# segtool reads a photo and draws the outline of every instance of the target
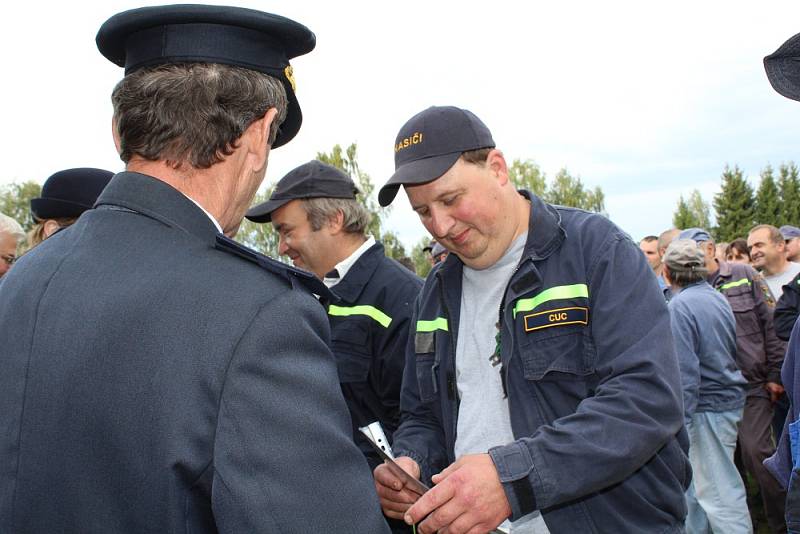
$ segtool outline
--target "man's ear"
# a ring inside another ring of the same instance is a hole
[[[47,219],[44,223],[43,233],[46,239],[47,238],[54,234],[54,233],[60,229],[60,224],[56,221],[51,219]]]
[[[121,154],[121,140],[118,131],[116,119],[115,117],[112,117],[112,135],[116,150],[118,154]]]
[[[336,214],[329,218],[327,224],[329,228],[330,234],[335,235],[344,232],[344,215],[342,210],[337,210]]]
[[[509,182],[508,169],[503,153],[498,149],[492,149],[487,156],[486,163],[487,166],[495,177],[497,178],[500,185],[504,185]]]
[[[254,170],[261,170],[266,164],[268,155],[271,147],[268,143],[269,138],[274,119],[277,114],[277,110],[271,106],[262,117],[249,125],[241,137],[241,141],[242,147],[248,151],[248,157],[252,159],[251,164]]]

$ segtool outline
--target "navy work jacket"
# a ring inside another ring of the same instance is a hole
[[[686,511],[684,492],[691,478],[687,435],[683,426],[681,385],[668,311],[653,274],[637,246],[623,232],[604,217],[576,209],[548,205],[534,195],[521,191],[532,202],[528,236],[521,261],[511,278],[500,310],[486,310],[501,315],[501,365],[515,441],[489,450],[512,509],[512,521],[538,508],[551,532],[682,532]],[[395,454],[408,456],[419,462],[424,480],[453,462],[459,403],[455,374],[455,359],[461,295],[462,263],[453,253],[427,279],[415,309],[415,333],[409,344],[401,401],[402,423],[395,435]]]
[[[405,350],[414,303],[422,285],[421,279],[396,261],[385,256],[383,244],[377,243],[362,254],[332,290],[342,300],[327,307],[331,330],[332,350],[336,359],[340,384],[350,412],[355,440],[373,468],[382,462],[357,428],[379,420],[389,442],[399,423],[399,402],[405,357]]]

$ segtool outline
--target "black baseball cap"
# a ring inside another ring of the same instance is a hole
[[[350,177],[342,171],[335,167],[316,160],[313,160],[294,169],[285,175],[277,184],[269,200],[250,208],[246,214],[246,218],[254,222],[262,223],[271,221],[271,213],[294,199],[319,198],[338,198],[355,199],[359,191]]]
[[[775,90],[780,94],[790,99],[800,101],[800,33],[790,38],[773,53],[764,58],[764,64],[768,79]]]
[[[56,172],[45,181],[40,196],[30,200],[31,211],[35,220],[67,218],[78,217],[84,212],[92,208],[98,197],[114,175],[111,171],[93,168],[74,168]]]
[[[287,117],[280,127],[273,148],[277,148],[292,139],[300,129],[302,115],[295,93],[295,80],[289,59],[310,52],[315,46],[315,35],[303,25],[284,17],[247,8],[187,4],[180,4],[132,9],[112,16],[101,27],[96,37],[97,48],[110,61],[125,68],[126,75],[142,68],[174,63],[218,63],[241,67],[267,74],[281,81],[287,93],[288,103]]]
[[[484,123],[470,111],[451,106],[433,106],[413,116],[400,130],[394,144],[395,173],[379,191],[378,199],[381,206],[388,206],[395,197],[400,185],[427,183],[440,177],[454,165],[463,152],[485,148],[494,148],[495,144],[490,132]]]

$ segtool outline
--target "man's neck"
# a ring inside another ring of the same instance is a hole
[[[764,271],[765,276],[776,276],[784,273],[789,267],[789,263],[786,259],[782,259],[779,263],[771,268],[769,266],[765,266]]]

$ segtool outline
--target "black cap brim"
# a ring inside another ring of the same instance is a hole
[[[65,218],[77,217],[93,207],[82,204],[63,200],[46,198],[35,198],[30,200],[31,211],[35,219],[39,220]]]
[[[447,172],[458,160],[462,153],[460,151],[412,161],[401,166],[380,190],[378,196],[379,203],[382,207],[386,207],[394,200],[400,185],[416,185],[430,182],[437,179]]]
[[[797,34],[786,41],[776,52],[764,58],[764,66],[771,85],[777,92],[787,98],[800,101],[800,34]]]
[[[258,223],[264,223],[271,222],[271,215],[274,211],[295,199],[280,199],[276,200],[269,200],[252,207],[247,212],[245,216],[248,220]]]

